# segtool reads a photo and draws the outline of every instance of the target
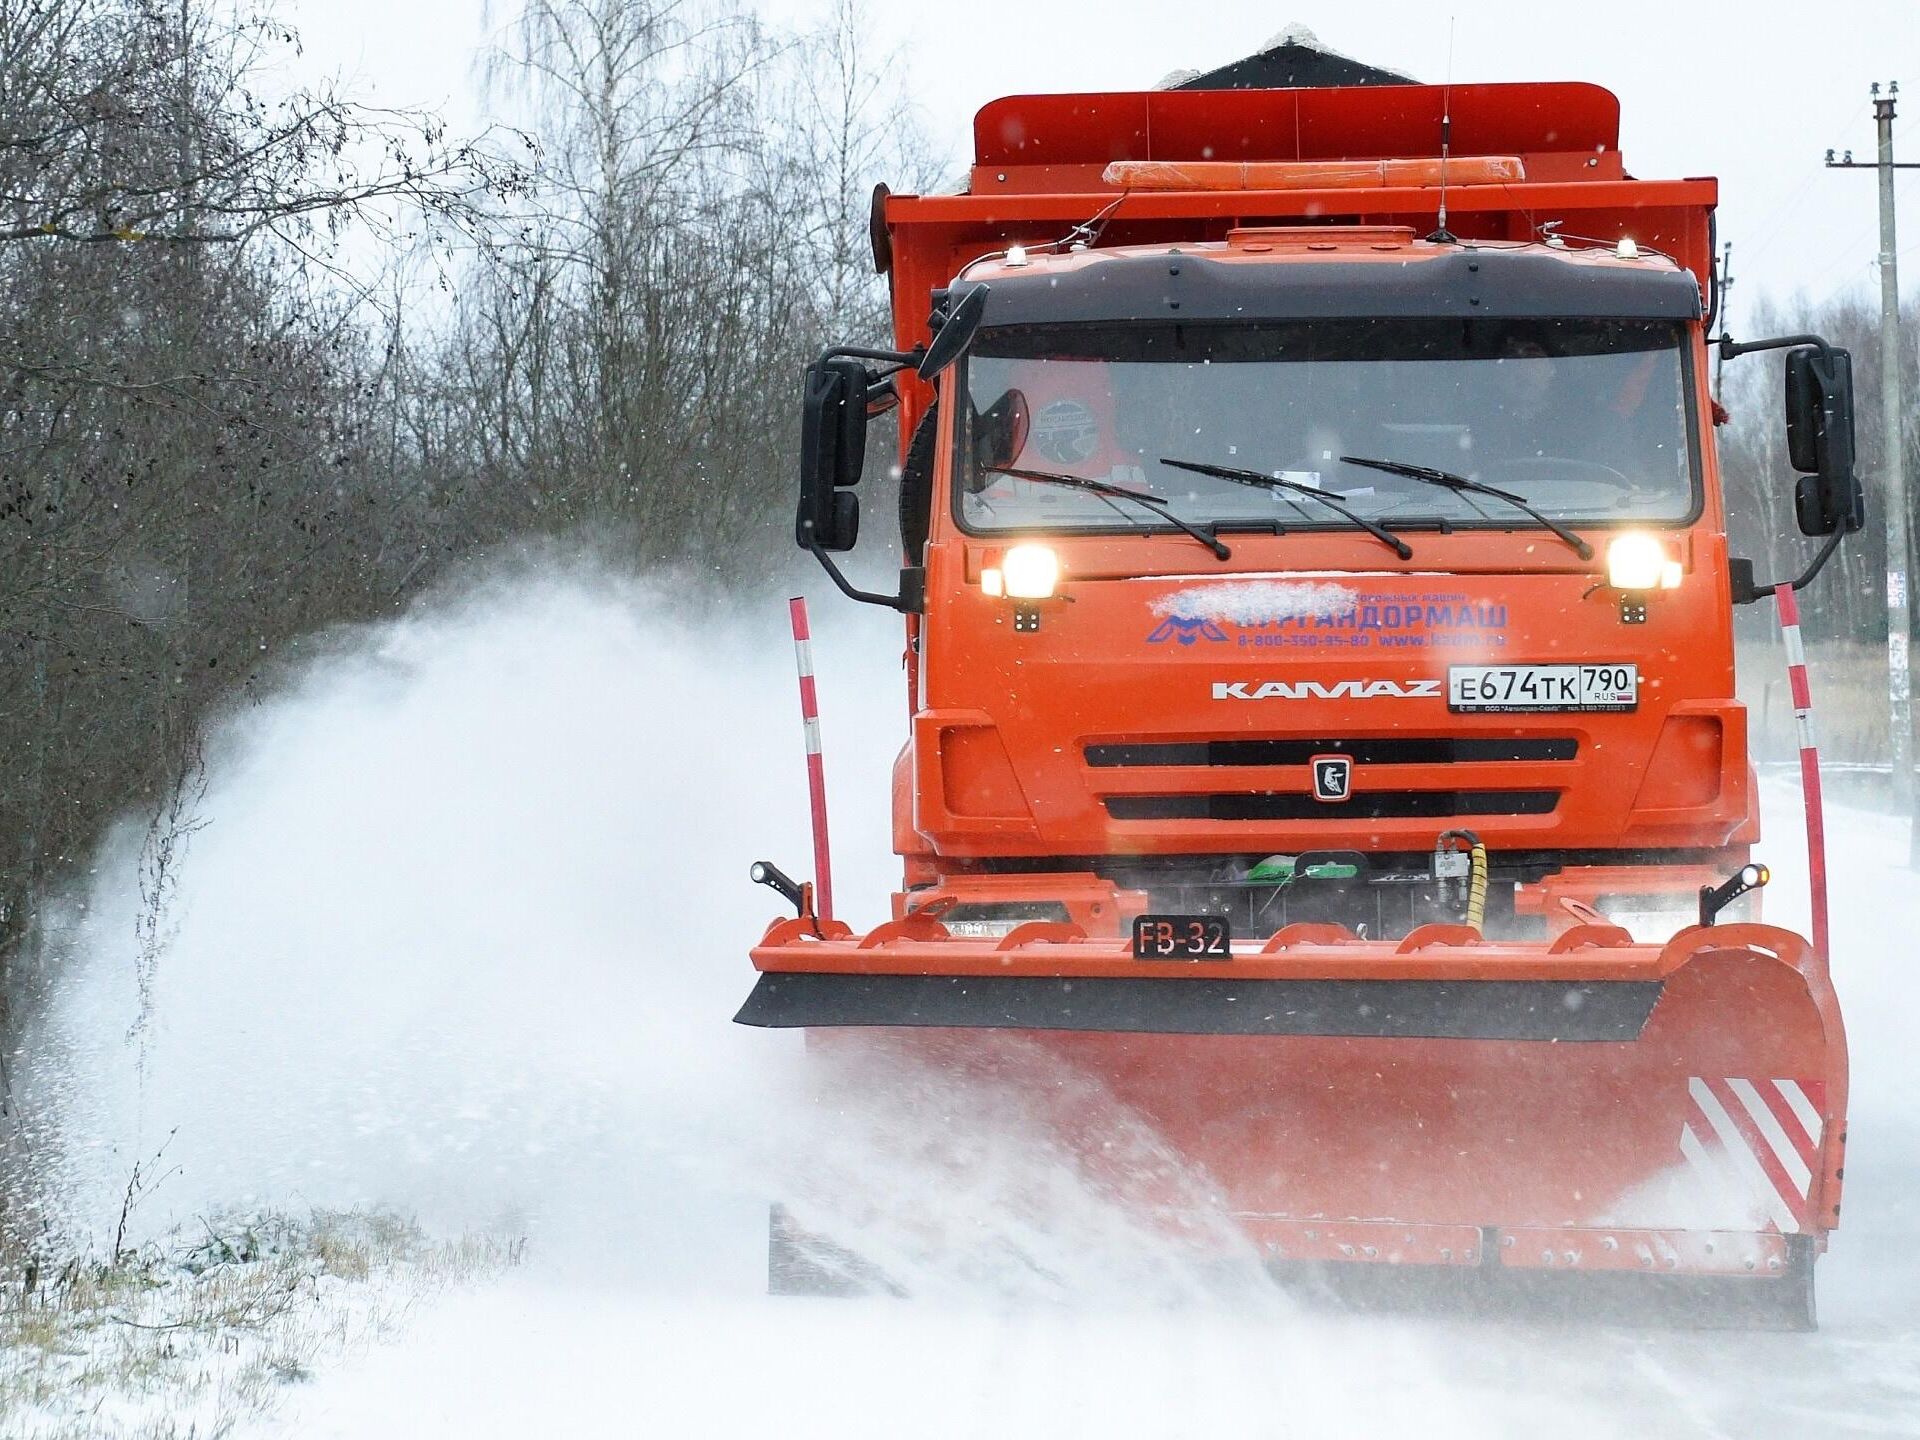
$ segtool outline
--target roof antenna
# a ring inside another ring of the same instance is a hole
[[[1441,170],[1438,221],[1438,226],[1427,238],[1430,243],[1457,243],[1457,238],[1448,230],[1447,194],[1451,120],[1450,115],[1451,80],[1454,45],[1454,33],[1457,17],[1450,15],[1448,54],[1445,85],[1443,89],[1443,112],[1441,124]]]

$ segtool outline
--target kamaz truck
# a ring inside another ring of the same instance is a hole
[[[875,195],[871,244],[893,295],[894,345],[830,349],[806,372],[796,536],[850,596],[904,616],[910,737],[892,774],[893,839],[902,867],[892,912],[856,930],[768,861],[754,871],[795,903],[751,952],[760,977],[738,1020],[807,1030],[816,1047],[902,1046],[965,1067],[986,1030],[1014,1031],[1166,1139],[1273,1267],[1398,1267],[1485,1288],[1518,1281],[1681,1294],[1759,1323],[1811,1325],[1814,1264],[1839,1216],[1848,1082],[1842,1024],[1828,977],[1816,767],[1808,769],[1816,890],[1811,938],[1758,922],[1760,816],[1745,711],[1735,696],[1734,606],[1771,599],[1798,661],[1797,594],[1864,513],[1853,465],[1849,357],[1813,335],[1738,343],[1719,333],[1713,179],[1636,179],[1618,148],[1618,101],[1593,84],[1533,83],[1011,96],[979,111],[969,183],[958,195]],[[1787,425],[1807,573],[1766,582],[1730,550],[1708,366],[1715,351],[1785,350]],[[882,594],[855,587],[834,558],[857,545],[868,418],[894,407],[900,424],[900,586]],[[802,1233],[775,1225],[775,1278],[830,1264]]]

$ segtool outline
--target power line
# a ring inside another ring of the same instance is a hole
[[[1756,226],[1762,233],[1753,243],[1753,248],[1748,255],[1749,264],[1759,258],[1771,244],[1783,234],[1798,202],[1821,173],[1821,167],[1814,166],[1809,168],[1799,187],[1767,213]],[[1846,119],[1834,132],[1840,139],[1869,108],[1870,102],[1861,102],[1849,112]]]
[[[1834,271],[1836,266],[1851,263],[1856,271],[1847,275],[1824,294],[1819,303],[1824,306],[1849,286],[1869,277],[1877,262],[1877,258],[1857,259],[1847,254],[1876,231],[1877,220],[1854,234],[1843,244],[1835,248],[1835,256],[1812,279],[1809,284],[1818,284]],[[1858,271],[1869,272],[1865,278]],[[1877,168],[1871,165],[1856,168]],[[1910,191],[1912,182],[1907,182]],[[1836,164],[1835,168],[1844,168]]]

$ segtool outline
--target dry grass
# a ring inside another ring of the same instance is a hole
[[[1850,642],[1823,642],[1808,646],[1808,665],[1817,734],[1824,759],[1838,765],[1885,765],[1890,731],[1885,646]],[[1777,643],[1742,645],[1739,669],[1739,697],[1747,704],[1754,754],[1761,759],[1789,759],[1796,751],[1791,700],[1781,648]]]
[[[382,1339],[424,1297],[519,1262],[521,1243],[480,1236],[433,1240],[405,1217],[385,1212],[318,1212],[302,1220],[276,1215],[202,1225],[201,1231],[107,1261],[73,1256],[57,1264],[25,1257],[9,1267],[0,1296],[0,1435],[21,1440],[167,1440],[225,1435],[242,1419],[271,1410],[287,1386],[306,1380],[318,1365]]]

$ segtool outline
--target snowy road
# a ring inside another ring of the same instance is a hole
[[[1721,1437],[1726,1440],[1920,1434],[1920,1121],[1908,1101],[1920,910],[1913,877],[1888,865],[1896,832],[1886,820],[1841,812],[1837,937],[1856,1070],[1846,1221],[1821,1269],[1822,1332],[1814,1336],[1565,1329],[1298,1313],[1282,1303],[1139,1311],[1116,1305],[770,1300],[757,1295],[758,1234],[751,1217],[729,1229],[699,1227],[720,1250],[699,1283],[656,1291],[644,1281],[593,1283],[535,1271],[424,1316],[408,1341],[302,1396],[285,1433],[301,1435],[623,1433],[820,1435],[1307,1436]],[[1778,807],[1770,850],[1786,872],[1792,810]],[[1776,914],[1798,908],[1781,889]]]
[[[504,1278],[422,1307],[402,1338],[290,1388],[266,1435],[1309,1436],[1793,1437],[1920,1435],[1920,1119],[1911,1103],[1920,895],[1891,822],[1848,811],[1836,816],[1836,975],[1855,1057],[1846,1218],[1822,1270],[1823,1331],[1813,1336],[1571,1330],[1303,1311],[1249,1274],[1201,1274],[997,1131],[907,1097],[905,1118],[974,1147],[966,1179],[926,1172],[897,1130],[835,1160],[848,1176],[966,1233],[1004,1223],[1044,1267],[933,1273],[920,1300],[772,1300],[762,1295],[765,1202],[797,1164],[821,1162],[795,1094],[793,1038],[727,1023],[750,979],[744,951],[772,902],[738,877],[761,854],[798,868],[806,849],[790,689],[773,614],[755,634],[714,636],[659,624],[652,595],[609,583],[507,588],[401,624],[312,667],[214,749],[213,782],[147,1012],[118,952],[132,900],[109,860],[88,914],[99,962],[80,971],[50,1023],[48,1048],[66,1056],[78,1192],[111,1204],[122,1157],[177,1124],[171,1219],[242,1201],[405,1204],[431,1226],[502,1225],[532,1234],[528,1263]],[[845,913],[878,915],[892,862],[878,815],[900,710],[891,666],[848,657],[845,620],[822,643],[822,682]],[[1769,786],[1770,919],[1801,923],[1798,814],[1791,791]],[[861,634],[867,656],[898,653],[885,630]]]

